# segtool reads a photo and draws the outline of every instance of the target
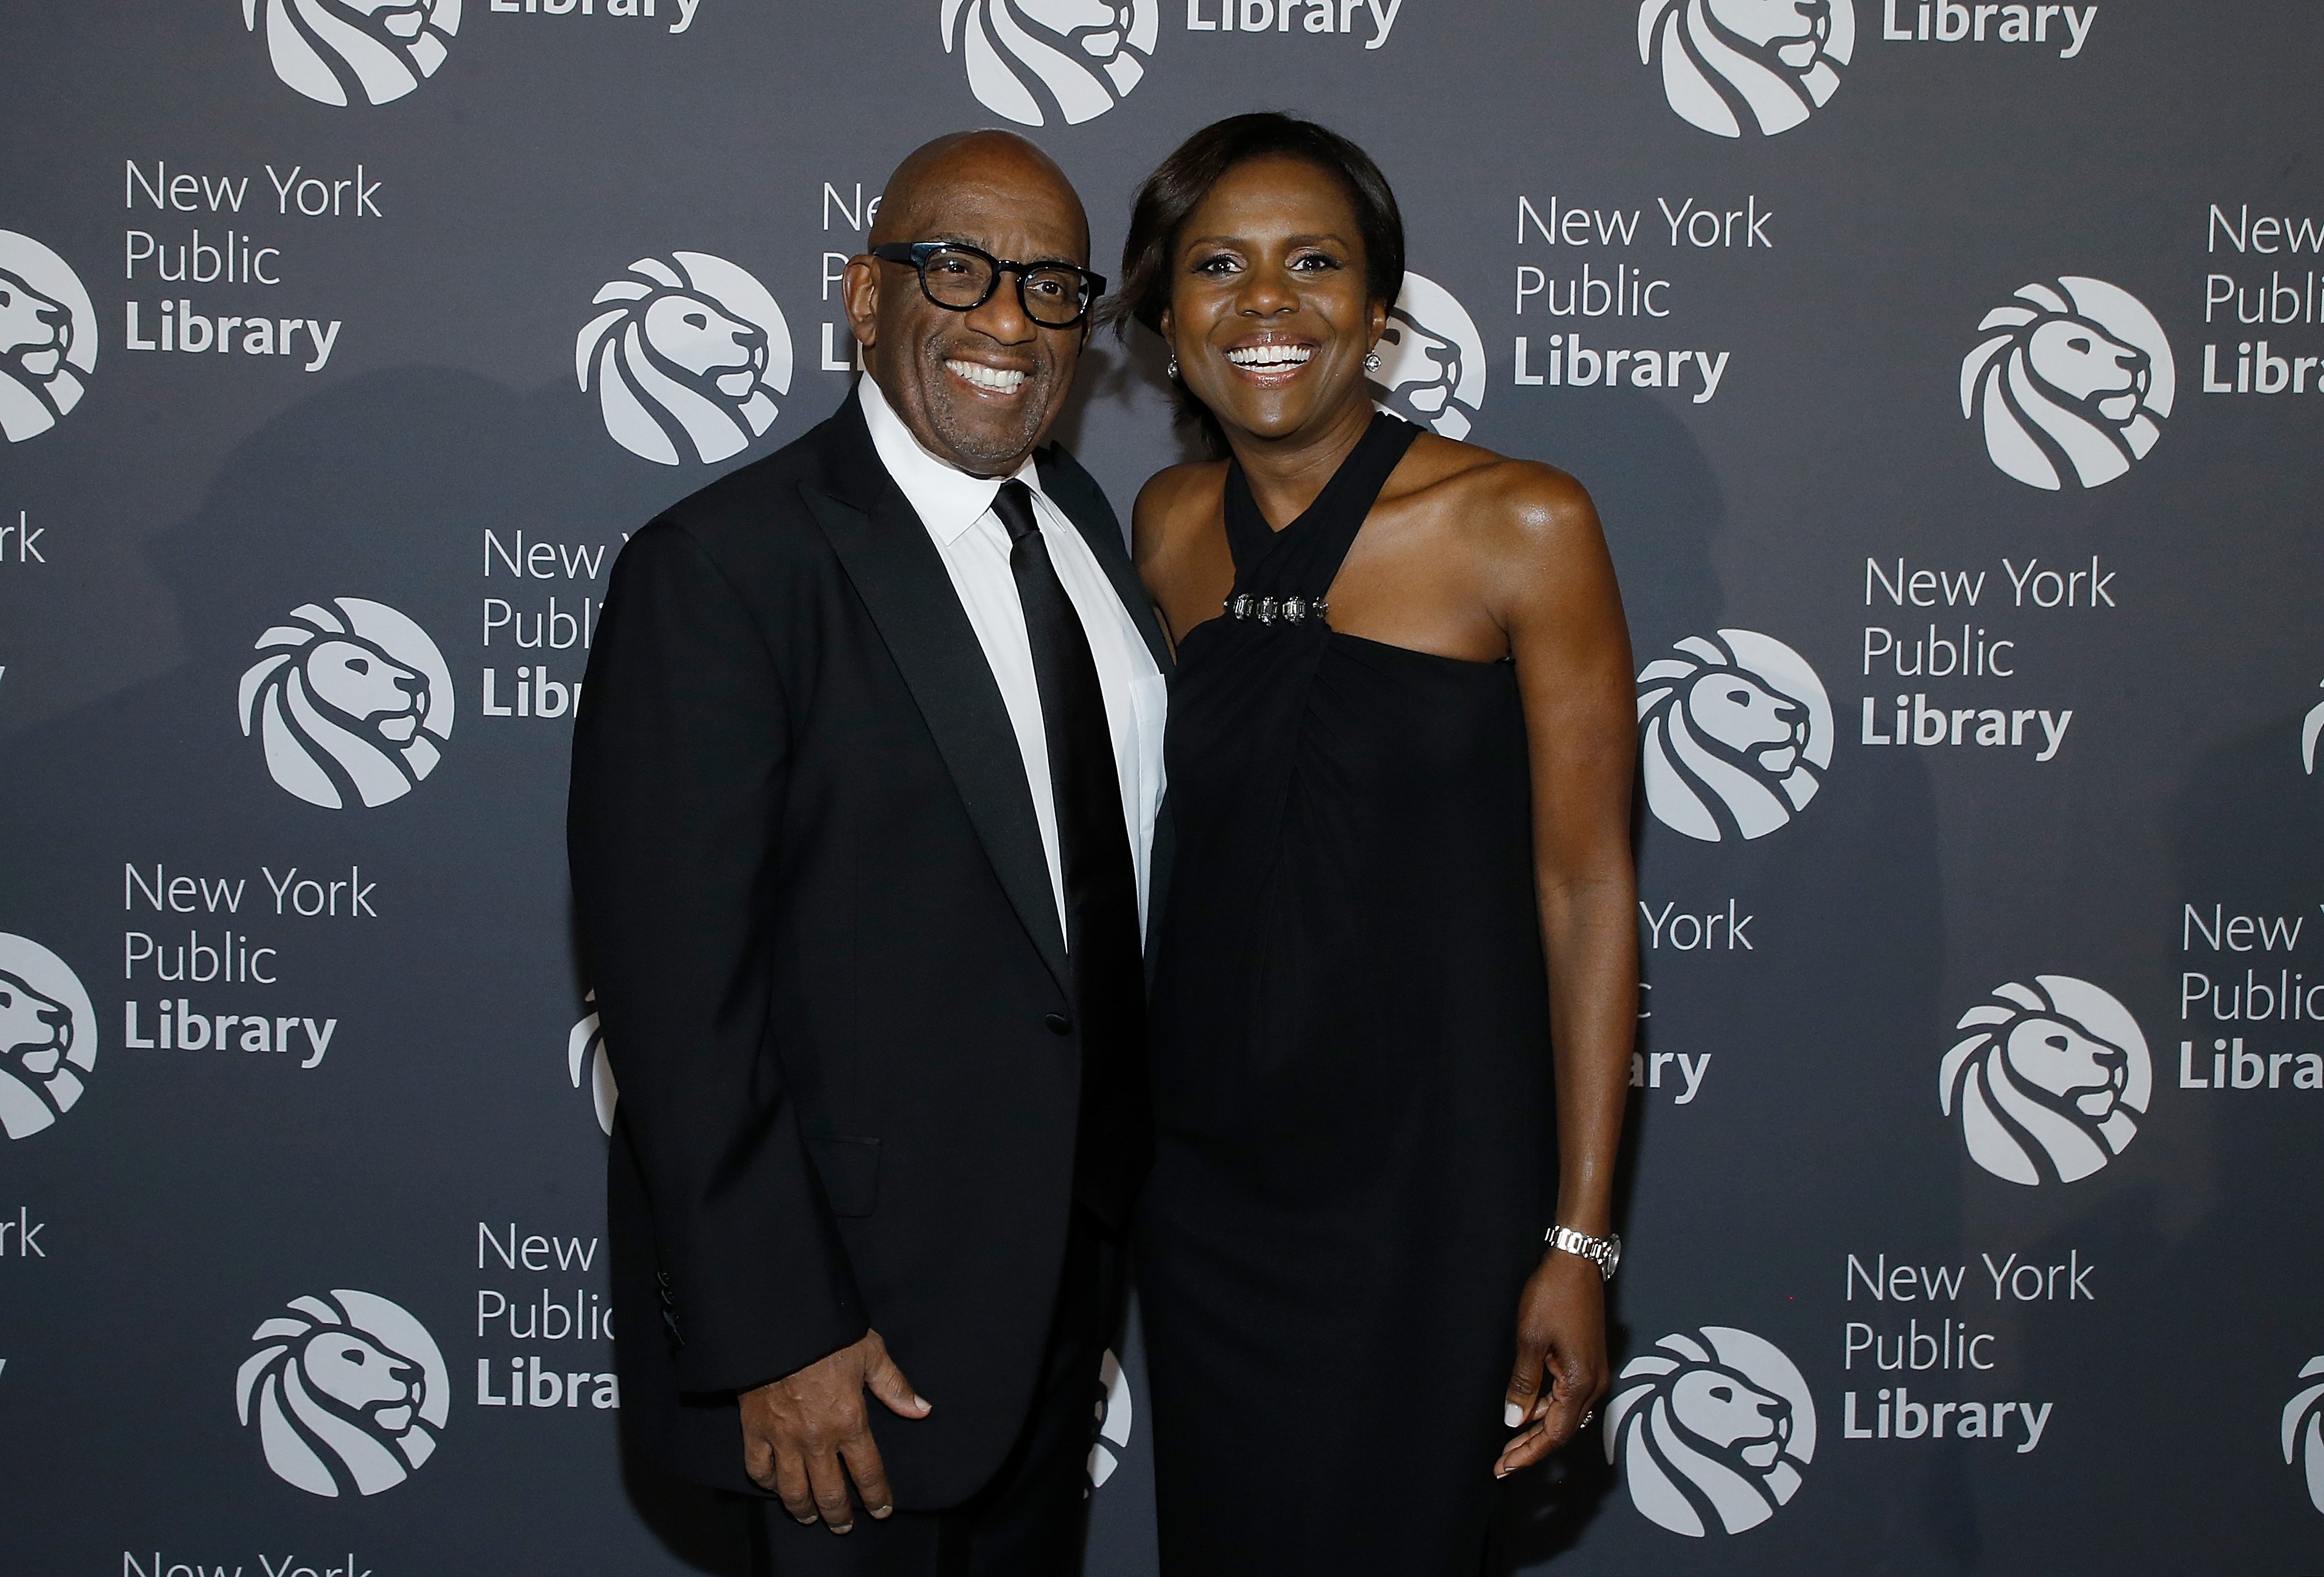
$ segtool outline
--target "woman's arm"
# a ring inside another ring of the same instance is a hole
[[[1494,578],[1520,683],[1532,771],[1536,890],[1549,976],[1561,1167],[1554,1222],[1599,1238],[1609,1231],[1612,1189],[1629,1077],[1638,993],[1635,872],[1629,830],[1637,733],[1631,655],[1618,586],[1598,520],[1586,491],[1563,473],[1529,464],[1503,496],[1512,501],[1503,562]],[[1570,1253],[1547,1251],[1522,1296],[1506,1420],[1516,1434],[1495,1469],[1499,1475],[1530,1464],[1567,1443],[1609,1388],[1602,1275],[1593,1264]]]
[[[1140,490],[1132,511],[1131,551],[1133,563],[1163,622],[1173,650],[1193,626],[1219,613],[1219,602],[1231,587],[1234,570],[1221,531],[1205,533],[1203,527],[1217,516],[1224,466],[1199,463],[1170,466],[1152,475]]]

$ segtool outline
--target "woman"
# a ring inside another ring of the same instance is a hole
[[[1255,114],[1197,133],[1141,189],[1125,252],[1120,311],[1162,336],[1179,392],[1221,456],[1157,475],[1135,506],[1135,557],[1178,647],[1167,752],[1177,855],[1159,936],[1153,1041],[1159,1157],[1146,1195],[1140,1248],[1165,1570],[1174,1573],[1472,1573],[1482,1560],[1494,1482],[1566,1443],[1608,1388],[1600,1266],[1543,1241],[1554,1224],[1604,1255],[1637,991],[1629,813],[1634,734],[1630,655],[1612,568],[1587,493],[1563,473],[1429,434],[1376,410],[1367,380],[1403,277],[1401,219],[1379,170],[1353,143],[1308,122]]]

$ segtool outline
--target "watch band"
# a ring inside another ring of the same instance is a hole
[[[1573,1254],[1592,1263],[1600,1270],[1602,1279],[1609,1281],[1613,1277],[1621,1256],[1622,1245],[1618,1233],[1610,1232],[1602,1240],[1557,1224],[1547,1231],[1544,1239],[1552,1248]]]

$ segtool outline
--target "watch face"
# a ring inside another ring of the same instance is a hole
[[[1583,1259],[1600,1268],[1602,1277],[1610,1279],[1620,1259],[1622,1250],[1621,1239],[1618,1233],[1609,1232],[1605,1239],[1594,1239],[1566,1227],[1557,1226],[1551,1230],[1547,1239],[1554,1247]]]

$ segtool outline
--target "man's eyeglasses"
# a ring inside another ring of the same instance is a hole
[[[870,249],[872,257],[916,268],[926,299],[941,309],[966,312],[982,306],[992,296],[1003,272],[1015,275],[1021,308],[1033,323],[1047,328],[1066,328],[1082,321],[1107,287],[1104,276],[1061,261],[1017,262],[997,258],[979,248],[956,242],[892,243]]]

